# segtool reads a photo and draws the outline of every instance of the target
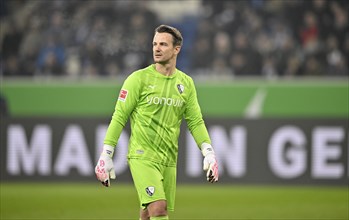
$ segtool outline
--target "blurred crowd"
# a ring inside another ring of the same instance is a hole
[[[178,62],[178,67],[190,75],[231,77],[236,76],[264,76],[268,78],[300,76],[348,76],[349,28],[348,20],[349,2],[342,0],[233,0],[226,1],[198,0],[194,12],[166,22],[179,28],[184,37],[183,51]],[[128,75],[133,71],[146,66],[152,63],[152,49],[151,45],[154,28],[164,22],[157,10],[153,10],[148,0],[139,1],[53,0],[2,0],[1,4],[0,17],[1,27],[0,38],[1,52],[0,56],[1,76],[70,76],[75,77]],[[185,7],[186,1],[178,1],[179,7]]]
[[[216,73],[239,75],[262,75],[266,77],[285,76],[303,76],[326,75],[333,76],[344,75],[348,76],[349,35],[348,14],[349,1],[321,0],[282,0],[219,1],[204,0],[203,5],[206,17],[199,21],[196,42],[194,47],[192,64],[194,69],[203,68],[209,68],[214,69]]]

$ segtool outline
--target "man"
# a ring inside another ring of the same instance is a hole
[[[204,169],[207,173],[207,180],[212,183],[218,181],[218,166],[208,133],[202,117],[201,111],[197,99],[196,90],[192,79],[176,68],[176,60],[181,48],[183,39],[180,32],[175,28],[165,25],[161,25],[155,29],[153,41],[153,56],[155,64],[134,72],[125,81],[120,92],[116,107],[107,131],[102,152],[95,170],[97,178],[105,186],[110,186],[110,178],[115,180],[115,175],[112,158],[117,141],[129,117],[131,118],[131,134],[128,153],[128,161],[133,180],[138,194],[141,207],[140,214],[140,220],[162,220],[168,219],[167,209],[173,212],[176,187],[176,168],[178,148],[178,141],[180,130],[180,126],[183,116],[187,122],[188,127],[204,157]]]

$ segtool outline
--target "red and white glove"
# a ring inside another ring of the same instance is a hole
[[[106,145],[103,146],[103,150],[102,152],[95,168],[95,173],[97,178],[104,186],[109,187],[110,185],[110,179],[116,179],[114,167],[112,159],[114,151],[114,147]]]
[[[208,172],[206,174],[207,180],[208,182],[213,183],[218,181],[219,174],[218,169],[218,165],[213,148],[210,144],[206,143],[203,143],[201,146],[201,150],[203,157],[204,155],[203,166],[203,170]]]

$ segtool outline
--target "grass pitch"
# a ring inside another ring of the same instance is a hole
[[[171,220],[198,219],[212,220],[227,219],[260,220],[264,219],[273,220],[302,220],[341,220],[348,219],[348,187],[337,188],[333,187],[298,187],[244,186],[211,184],[193,185],[181,185],[177,186],[176,211],[168,213]],[[133,185],[122,184],[113,182],[111,188],[106,188],[97,183],[4,183],[0,183],[0,219],[10,219],[14,220],[25,219],[43,219],[47,220],[60,219],[83,219],[87,220],[98,219],[118,219],[126,220],[131,219],[138,220],[139,205],[136,192]]]

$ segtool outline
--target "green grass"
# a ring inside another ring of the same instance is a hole
[[[282,219],[289,220],[293,219],[330,220],[348,219],[348,188],[324,187],[290,187],[215,185],[178,185],[177,189],[176,210],[169,213],[170,219],[208,219],[212,220],[219,219],[254,219],[258,220],[265,219],[271,220]],[[138,220],[138,202],[136,193],[132,185],[114,183],[111,188],[105,188],[98,184],[87,183],[83,184],[75,183],[30,183],[26,184],[16,183],[0,183],[0,190],[1,200],[0,219],[43,219],[47,220],[54,219],[131,219]]]

